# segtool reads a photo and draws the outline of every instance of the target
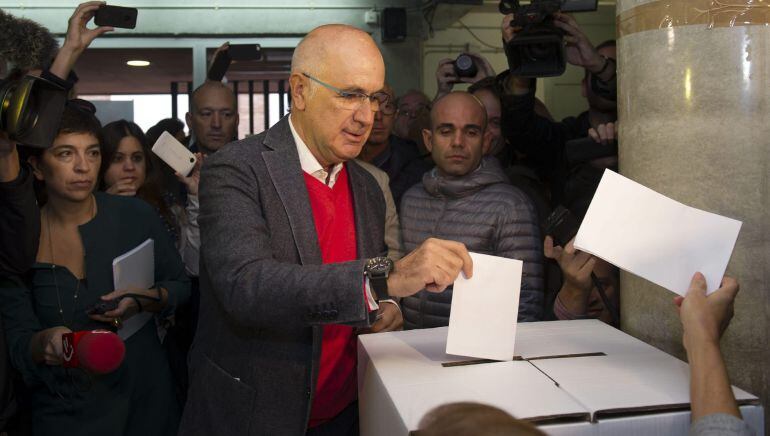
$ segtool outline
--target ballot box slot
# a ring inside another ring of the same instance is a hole
[[[576,358],[585,357],[607,356],[602,352],[592,352],[590,353],[581,353],[557,355],[539,356],[527,358],[520,356],[514,356],[512,360],[515,361],[529,361],[551,359]],[[441,363],[442,367],[452,367],[483,364],[492,363],[498,363],[501,361],[489,359],[470,359],[472,360],[467,360],[451,362],[447,362]]]
[[[681,403],[679,404],[662,404],[651,406],[636,407],[600,410],[594,411],[592,422],[596,422],[602,419],[622,418],[625,417],[658,414],[662,412],[690,411],[690,403]]]

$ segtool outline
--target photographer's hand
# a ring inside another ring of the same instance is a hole
[[[554,25],[565,32],[564,39],[566,43],[565,51],[566,61],[571,64],[576,66],[585,68],[592,73],[598,73],[605,67],[605,59],[598,52],[587,37],[580,28],[575,20],[572,16],[560,12],[554,13]],[[607,77],[608,80],[614,70],[614,65]]]
[[[618,123],[611,123],[601,124],[596,127],[596,129],[592,128],[589,129],[588,134],[592,139],[598,143],[602,144],[606,144],[613,141],[617,140],[618,136]]]
[[[520,27],[512,27],[511,24],[514,18],[514,14],[509,14],[504,16],[501,26],[502,35],[503,41],[505,44],[509,43],[522,28]]]
[[[93,29],[88,29],[87,24],[94,16],[96,12],[101,6],[107,3],[103,1],[92,1],[80,4],[68,21],[68,28],[64,43],[58,53],[50,69],[51,73],[62,79],[66,79],[79,57],[95,38],[107,32],[115,30],[113,27],[100,26]]]
[[[485,78],[489,77],[493,77],[496,75],[494,69],[487,59],[480,54],[469,52],[464,53],[474,59],[474,62],[477,67],[477,74],[472,77],[464,77],[460,78],[461,82],[473,84]]]
[[[530,92],[534,85],[534,80],[529,78],[521,78],[509,74],[504,83],[503,90],[505,93],[513,95],[524,95]],[[511,24],[514,18],[514,14],[511,14],[504,16],[501,26],[502,37],[504,44],[508,44],[522,28],[520,27],[512,27]]]
[[[460,82],[459,77],[455,74],[454,67],[454,60],[452,59],[446,58],[439,61],[435,75],[437,84],[437,92],[434,101],[451,92],[454,84]]]
[[[559,293],[559,297],[564,305],[569,308],[570,312],[577,314],[586,314],[588,307],[588,300],[594,287],[591,274],[596,264],[596,258],[587,253],[579,251],[574,248],[574,240],[569,242],[565,247],[554,246],[553,239],[547,235],[544,242],[544,253],[545,257],[553,259],[558,263],[563,275],[563,285]]]

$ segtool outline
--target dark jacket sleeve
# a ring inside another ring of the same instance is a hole
[[[497,245],[495,255],[517,259],[523,261],[523,271],[519,301],[518,322],[539,321],[543,319],[544,291],[544,270],[542,246],[537,218],[534,208],[526,195],[519,191],[517,196],[521,197],[516,203],[512,213],[502,217],[498,229]]]
[[[0,274],[21,275],[33,264],[37,253],[40,234],[40,212],[36,202],[33,186],[33,177],[30,171],[22,165],[21,172],[16,180],[5,183],[0,183]]]
[[[285,241],[290,238],[291,228],[269,228],[265,209],[284,208],[282,204],[264,204],[260,194],[259,179],[249,161],[239,154],[240,149],[229,148],[208,157],[203,169],[200,185],[200,214],[202,273],[209,276],[214,294],[226,313],[240,325],[252,328],[272,328],[281,325],[291,328],[329,323],[342,324],[366,323],[369,318],[364,299],[364,259],[324,265],[301,265],[277,259],[273,255],[271,239],[281,235]],[[301,217],[289,217],[293,228]],[[302,184],[295,189],[305,189]],[[318,312],[327,316],[317,317]]]
[[[148,207],[148,213],[147,220],[151,237],[154,241],[155,269],[155,285],[166,289],[168,293],[167,305],[159,315],[164,318],[173,315],[179,305],[184,304],[190,298],[190,280],[186,274],[183,263],[172,239],[155,211]]]
[[[55,371],[61,371],[61,367],[54,367],[34,362],[30,352],[30,346],[33,335],[44,329],[34,311],[31,292],[24,282],[18,277],[1,277],[0,282],[0,310],[7,341],[9,354],[12,365],[18,370],[27,386],[32,387],[46,384],[50,390],[55,390],[56,382]]]
[[[565,143],[573,138],[569,127],[563,123],[549,120],[536,114],[534,110],[535,100],[535,90],[534,85],[528,94],[522,95],[514,95],[504,91],[501,97],[502,108],[501,125],[502,133],[507,141],[535,162],[542,166],[554,168],[560,164]],[[507,73],[507,71],[497,79],[503,81]]]

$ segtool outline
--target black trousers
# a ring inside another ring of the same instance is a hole
[[[358,401],[352,403],[330,421],[307,430],[306,436],[359,436]]]

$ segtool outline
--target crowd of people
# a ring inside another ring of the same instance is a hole
[[[565,157],[569,141],[586,138],[603,145],[617,140],[615,41],[593,45],[570,16],[557,12],[555,22],[567,34],[566,61],[585,70],[582,88],[589,110],[557,122],[535,95],[535,80],[496,72],[482,55],[467,53],[479,67],[474,77],[458,77],[449,58],[436,66],[438,93],[433,99],[416,89],[399,95],[385,81],[386,65],[370,35],[347,25],[324,25],[308,33],[294,50],[290,75],[292,112],[262,134],[238,140],[236,98],[228,85],[209,80],[193,91],[185,121],[165,119],[146,131],[127,119],[100,125],[93,104],[70,96],[50,148],[33,148],[17,144],[4,131],[0,137],[0,311],[4,342],[1,427],[11,434],[121,434],[126,435],[267,434],[357,435],[356,335],[360,334],[448,326],[453,283],[460,273],[472,277],[471,251],[524,261],[518,312],[518,322],[596,318],[618,326],[618,268],[548,236],[547,217],[561,204],[581,220],[605,168],[617,170],[617,154],[575,163]],[[705,297],[705,280],[697,274],[687,296],[676,300],[685,332],[684,343],[692,365],[694,430],[748,432],[733,400],[718,341],[730,318],[738,283],[727,277],[718,292]],[[112,28],[87,26],[102,2],[82,3],[71,17],[64,45],[10,75],[36,74],[71,91],[77,79],[71,68],[93,40]],[[422,420],[420,434],[540,434],[539,430],[498,410],[472,404],[455,404],[433,411]],[[125,338],[126,358],[116,371],[102,375],[64,366],[63,334],[101,329],[120,333],[128,323],[137,324]],[[149,239],[154,241],[154,285],[148,289],[114,289],[111,261]],[[151,152],[151,145],[166,131],[193,151],[198,160],[190,174],[178,174]],[[501,23],[504,42],[516,37],[509,14]],[[103,301],[116,303],[101,313],[88,310]],[[467,91],[452,90],[460,82],[470,85]],[[40,37],[54,39],[41,27]]]

